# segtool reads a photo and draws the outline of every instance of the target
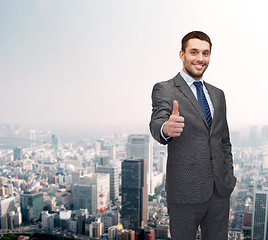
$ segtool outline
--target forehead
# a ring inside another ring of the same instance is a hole
[[[189,39],[186,44],[186,49],[184,50],[197,49],[201,51],[210,51],[210,44],[206,41],[195,38],[191,39]]]

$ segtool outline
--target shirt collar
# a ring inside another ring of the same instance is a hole
[[[189,87],[197,80],[194,79],[183,71],[182,69],[180,73],[180,74],[182,77],[186,82],[189,86]],[[199,80],[197,81],[201,81],[203,85],[203,77]]]

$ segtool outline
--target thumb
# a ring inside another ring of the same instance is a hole
[[[175,99],[173,102],[173,110],[172,114],[175,115],[179,115],[179,105],[177,101]]]

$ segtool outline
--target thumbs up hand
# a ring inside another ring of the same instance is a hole
[[[173,102],[173,111],[169,118],[169,120],[165,122],[163,129],[163,132],[166,137],[176,137],[180,136],[182,131],[183,131],[184,125],[184,118],[179,115],[179,105],[177,101],[175,99]]]

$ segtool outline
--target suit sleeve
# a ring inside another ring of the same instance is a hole
[[[169,138],[167,142],[161,135],[161,128],[164,122],[166,122],[171,114],[172,110],[171,100],[170,97],[170,93],[171,93],[167,86],[165,86],[161,83],[157,83],[153,88],[152,95],[152,112],[150,124],[150,130],[152,135],[154,139],[160,143],[165,145],[166,144],[172,140],[172,138]]]
[[[229,171],[233,174],[233,161],[232,150],[232,146],[230,140],[229,131],[226,114],[226,103],[224,94],[223,92],[224,104],[224,120],[222,141],[222,145],[225,159],[225,162],[228,166]]]

